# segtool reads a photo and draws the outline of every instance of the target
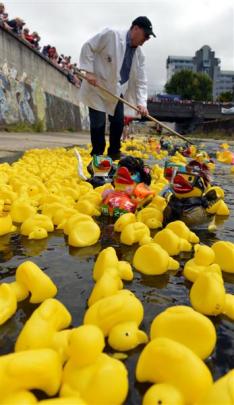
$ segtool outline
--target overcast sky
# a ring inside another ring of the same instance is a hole
[[[78,62],[81,46],[88,39],[106,27],[118,29],[127,29],[135,18],[141,15],[146,15],[151,21],[157,37],[144,44],[143,49],[146,56],[149,93],[161,91],[166,81],[166,60],[168,55],[191,56],[204,45],[209,45],[215,53],[216,57],[221,58],[221,70],[234,70],[234,0],[228,0],[178,0],[153,0],[144,2],[144,0],[92,1],[87,0],[59,1],[55,0],[25,1],[16,0],[7,2],[3,0],[10,18],[21,17],[25,20],[29,29],[39,31],[42,46],[48,44],[56,46],[59,53],[72,56],[72,62]]]

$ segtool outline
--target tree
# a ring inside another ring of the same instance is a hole
[[[208,75],[203,73],[195,73],[190,70],[181,70],[173,75],[171,79],[165,84],[165,89],[168,94],[175,94],[179,95],[184,99],[200,101],[212,101],[212,81]]]
[[[230,91],[225,91],[227,92],[222,92],[217,99],[217,101],[224,102],[231,102],[233,98],[233,93]]]

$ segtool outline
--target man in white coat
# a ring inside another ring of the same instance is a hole
[[[95,86],[98,84],[103,86],[113,94],[124,97],[124,99],[137,106],[139,113],[143,116],[148,114],[147,105],[147,82],[145,68],[145,58],[142,52],[141,47],[151,36],[155,36],[150,20],[146,16],[142,16],[135,19],[128,31],[118,31],[110,29],[106,29],[89,40],[84,44],[81,50],[80,61],[80,68],[86,78],[82,82],[80,93],[80,100],[89,107],[90,128],[92,147],[91,155],[103,155],[105,148],[105,139],[106,115],[108,115],[110,123],[110,133],[109,137],[110,145],[108,151],[108,155],[114,160],[120,158],[121,136],[123,131],[124,121],[124,108],[123,103],[110,96]]]

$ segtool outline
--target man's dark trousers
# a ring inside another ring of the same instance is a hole
[[[99,111],[89,108],[90,126],[92,149],[91,155],[102,155],[104,152],[106,143],[105,138],[106,114],[103,112]],[[120,140],[122,135],[124,124],[124,108],[123,104],[120,100],[116,106],[115,111],[113,116],[108,115],[109,120],[110,124],[110,130],[109,139],[110,145],[108,149],[108,155],[113,158],[119,158],[120,154],[121,141]]]

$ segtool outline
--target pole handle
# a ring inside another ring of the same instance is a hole
[[[137,107],[121,97],[114,94],[107,89],[101,85],[98,84],[94,87],[96,87],[110,96],[126,105],[132,109],[139,113],[138,109]],[[148,114],[145,117],[151,121],[155,122],[156,123],[174,135],[182,139],[188,143],[192,144],[192,142],[185,137],[183,136],[179,133],[161,122],[155,118]],[[78,72],[77,75],[81,78],[87,80],[87,78],[85,72],[84,73]]]

